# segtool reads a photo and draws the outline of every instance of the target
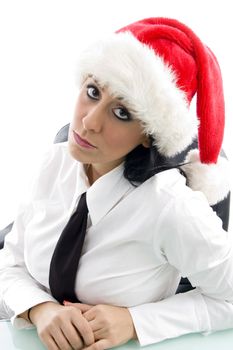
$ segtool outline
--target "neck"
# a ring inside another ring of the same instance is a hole
[[[85,171],[89,181],[90,185],[91,185],[102,176],[106,174],[115,168],[119,165],[120,165],[122,161],[118,161],[120,162],[116,162],[113,164],[105,163],[107,164],[86,164],[85,167]]]

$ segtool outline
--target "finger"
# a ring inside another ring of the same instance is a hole
[[[91,309],[87,311],[83,313],[82,312],[82,316],[89,322],[95,319],[96,317],[96,313],[92,310],[94,309]]]
[[[83,313],[84,313],[92,309],[93,307],[93,305],[84,304],[78,303],[76,303],[75,306]]]
[[[110,345],[112,344],[106,339],[102,339],[87,347],[82,348],[84,349],[82,350],[102,350],[109,349],[114,345]]]
[[[92,331],[95,332],[96,332],[102,329],[103,327],[100,323],[100,322],[95,319],[93,320],[88,321],[90,326],[91,326]],[[96,341],[96,336],[95,339]]]
[[[58,349],[67,350],[72,350],[72,347],[68,340],[60,328],[59,331],[57,331],[53,333],[51,333],[51,335],[58,347]]]
[[[93,307],[92,305],[77,303],[72,303],[68,301],[63,301],[63,305],[66,306],[73,306],[79,309],[82,313],[86,312],[92,308]]]
[[[91,327],[88,321],[80,314],[75,313],[72,317],[72,322],[73,324],[76,328],[81,337],[83,338],[84,344],[89,346],[90,345],[94,343],[95,339],[94,340],[94,335]]]
[[[61,328],[64,335],[73,349],[82,349],[83,347],[83,342],[81,337],[79,333],[74,325],[69,323],[67,323],[62,325],[62,328]]]
[[[40,338],[43,344],[45,345],[46,349],[51,350],[59,350],[59,348],[54,339],[52,338],[54,337],[48,336],[50,337],[46,337],[42,335],[41,334]]]
[[[107,338],[109,335],[106,329],[100,328],[98,330],[97,328],[94,332],[95,341],[103,339],[107,339]]]
[[[63,305],[66,306],[72,306],[74,303],[64,300],[63,301]]]

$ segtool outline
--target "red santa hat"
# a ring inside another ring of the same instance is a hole
[[[110,36],[93,44],[82,53],[78,65],[79,80],[80,84],[90,75],[96,78],[100,84],[107,87],[114,96],[120,97],[135,117],[141,121],[147,135],[151,135],[158,150],[163,156],[172,157],[185,150],[192,142],[194,138],[198,137],[198,150],[193,150],[188,153],[183,168],[188,178],[189,186],[195,190],[203,191],[211,205],[215,204],[225,198],[229,192],[229,184],[226,178],[228,168],[226,159],[219,156],[223,139],[224,123],[224,101],[222,79],[220,69],[216,58],[209,48],[204,44],[190,28],[176,20],[165,18],[148,18],[128,25]],[[189,105],[196,94],[196,111],[194,114]]]

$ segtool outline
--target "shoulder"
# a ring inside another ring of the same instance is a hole
[[[164,214],[164,217],[169,216],[170,220],[174,222],[181,221],[185,222],[188,217],[190,223],[194,218],[195,218],[205,215],[212,215],[213,211],[208,202],[205,196],[202,192],[193,190],[187,186],[185,177],[176,169],[171,169],[160,173],[153,176],[140,186],[140,190],[147,203],[149,203],[152,210],[159,207],[159,211]]]
[[[214,235],[222,234],[222,221],[213,210],[210,206],[205,196],[202,192],[193,190],[186,185],[185,179],[177,170],[173,169],[154,176],[151,180],[150,186],[154,204],[160,207],[160,215],[157,221],[157,226],[164,235],[164,238],[174,239],[178,237],[180,241],[185,237],[189,242],[196,239],[201,241],[205,240],[208,241],[212,239]]]
[[[68,176],[66,174],[72,175],[72,172],[76,177],[77,170],[77,166],[78,162],[70,155],[67,142],[63,143],[59,143],[51,145],[43,155],[39,165],[32,180],[31,192],[32,196],[37,197],[42,197],[50,193],[55,186]]]
[[[68,149],[68,145],[67,141],[62,143],[58,143],[51,145],[43,155],[42,157],[41,164],[41,170],[45,169],[51,166],[54,167],[63,165],[64,161],[66,163],[74,163],[75,161],[70,154]]]
[[[175,266],[186,277],[198,269],[206,269],[209,263],[212,263],[216,256],[222,252],[226,252],[228,235],[222,228],[222,221],[213,210],[210,206],[203,192],[191,190],[186,184],[185,178],[180,173],[174,173],[173,170],[161,173],[150,179],[150,188],[154,195],[153,202],[153,211],[160,209],[159,215],[155,217],[154,221],[156,230],[155,231],[153,243],[154,249],[160,249],[171,265]]]
[[[171,169],[169,170],[163,171],[157,174],[156,174],[139,186],[141,191],[143,191],[149,195],[153,198],[159,198],[160,200],[164,199],[164,200],[169,202],[174,200],[176,201],[184,199],[188,197],[192,197],[194,191],[189,188],[186,184],[186,180],[184,176],[176,169]]]
[[[68,142],[64,142],[62,143],[57,143],[50,146],[42,156],[35,174],[37,179],[42,177],[46,177],[47,181],[51,175],[54,178],[60,174],[66,173],[72,168],[76,168],[78,163],[71,155],[69,151]]]

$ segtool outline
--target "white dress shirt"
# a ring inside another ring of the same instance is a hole
[[[193,191],[185,185],[185,179],[176,169],[168,170],[155,175],[138,187],[133,186],[123,177],[123,164],[100,178],[90,187],[82,165],[69,155],[66,143],[53,145],[47,154],[29,197],[25,203],[21,205],[12,230],[6,239],[4,249],[0,251],[0,293],[3,305],[13,313],[12,322],[17,327],[28,327],[30,323],[16,316],[32,306],[42,302],[54,300],[49,291],[49,271],[51,259],[57,240],[75,208],[82,192],[87,191],[87,203],[89,211],[89,224],[77,273],[75,293],[82,302],[90,304],[107,304],[128,307],[131,314],[140,344],[145,345],[192,332],[206,332],[233,327],[233,257],[231,236],[223,230],[221,221],[208,205],[207,201],[202,193]],[[185,294],[175,294],[181,276],[188,277],[195,289]]]

